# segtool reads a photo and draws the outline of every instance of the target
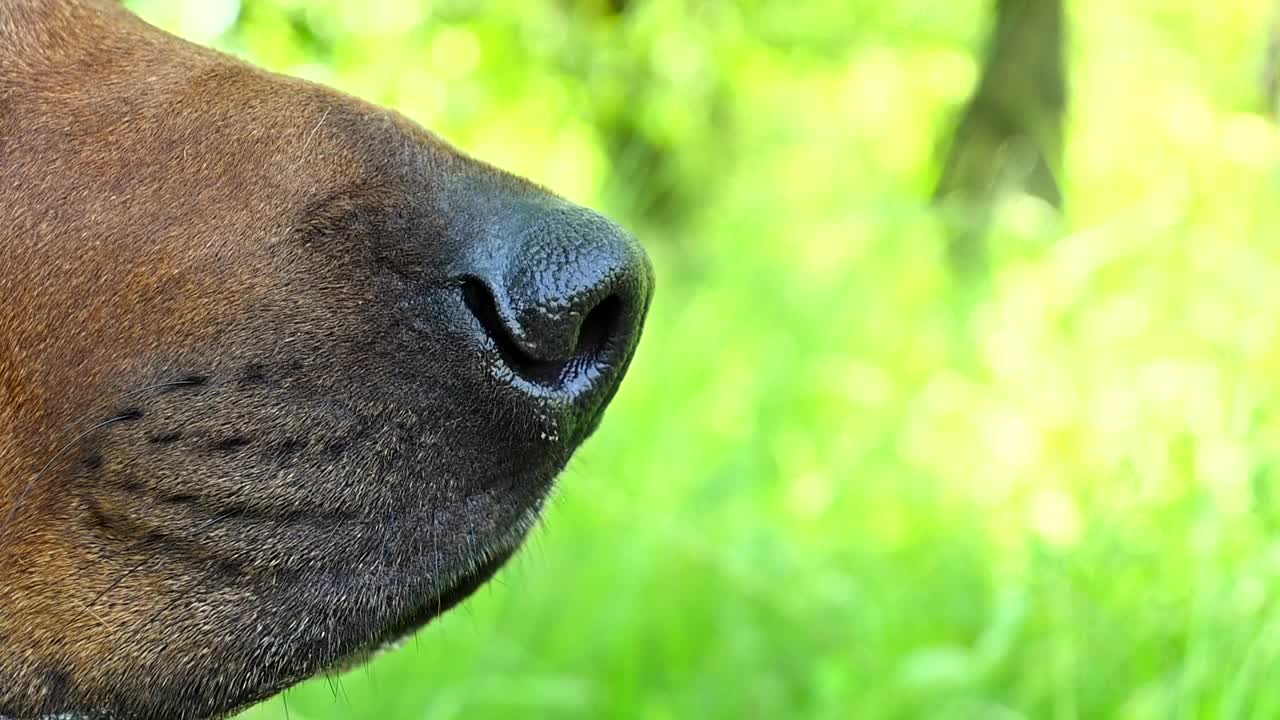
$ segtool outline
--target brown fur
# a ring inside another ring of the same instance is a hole
[[[421,624],[478,585],[516,548],[560,467],[593,426],[616,385],[569,405],[514,392],[475,369],[452,268],[513,204],[578,212],[537,187],[475,162],[403,118],[320,87],[266,73],[149,28],[110,0],[5,0],[0,3],[0,716],[213,717],[251,703]],[[622,374],[633,343],[613,370]]]

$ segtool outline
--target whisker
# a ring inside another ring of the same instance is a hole
[[[98,423],[76,436],[58,449],[48,461],[25,485],[16,497],[3,523],[0,523],[0,535],[8,529],[32,489],[51,467],[68,451],[89,435],[105,427],[121,422],[139,419],[138,411],[134,410],[107,419]],[[155,390],[173,387],[202,384],[202,380],[193,378],[167,382],[144,387],[124,395],[121,399],[131,399]],[[95,413],[86,413],[77,423],[85,421]]]
[[[94,597],[89,604],[83,607],[84,612],[90,612],[92,608],[108,594],[121,585],[125,580],[159,556],[158,551],[152,553],[135,564]],[[224,513],[220,513],[196,528],[195,532],[200,533],[212,526],[216,522],[224,519],[228,516]],[[133,548],[140,548],[148,542],[144,540],[134,545]]]
[[[351,698],[344,685],[341,676],[337,676],[335,679],[339,692],[341,695],[343,704],[347,707],[351,707]]]
[[[87,605],[81,604],[83,613],[86,613],[90,615],[102,625],[106,629],[114,634],[116,632],[116,628],[109,624],[102,616],[95,612]]]
[[[217,565],[213,565],[204,573],[197,578],[188,591],[180,594],[154,612],[148,619],[136,627],[134,631],[125,638],[124,647],[132,646],[139,636],[164,614],[182,602],[186,600],[194,593],[211,577],[218,571]]]
[[[318,132],[329,116],[330,109],[326,108],[321,118],[307,136],[301,150],[304,154]]]
[[[16,516],[18,508],[24,503],[30,491],[41,478],[64,453],[90,434],[105,427],[134,418],[134,416],[119,415],[100,422],[77,436],[57,450],[47,463],[32,478],[18,495],[3,524],[0,524],[0,531],[6,530]]]
[[[436,615],[438,616],[442,613],[443,589],[441,585],[439,561],[439,542],[436,509],[436,505],[432,502],[431,517],[428,531],[430,539],[433,570],[432,584],[435,585],[436,605]]]

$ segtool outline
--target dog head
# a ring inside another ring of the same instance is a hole
[[[424,624],[478,587],[516,550],[569,456],[597,426],[633,355],[651,295],[652,269],[635,240],[605,218],[464,155],[405,118],[317,86],[260,71],[150,28],[110,0],[7,0],[0,10],[0,565],[0,715],[123,718],[217,717],[368,653]]]

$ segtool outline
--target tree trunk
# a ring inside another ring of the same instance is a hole
[[[1280,2],[1274,7],[1272,19],[1267,28],[1266,47],[1266,54],[1264,60],[1262,78],[1262,87],[1263,111],[1266,116],[1273,119],[1280,119]]]
[[[1061,163],[1066,98],[1064,16],[1063,0],[995,0],[996,20],[980,81],[956,127],[934,197],[954,211],[954,225],[948,256],[960,273],[983,269],[986,264],[985,234],[993,206],[1002,194],[1011,191],[1025,191],[1060,209],[1064,199],[1057,176]]]

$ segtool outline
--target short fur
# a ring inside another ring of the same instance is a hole
[[[569,455],[594,427],[617,382],[572,404],[540,400],[492,381],[457,289],[455,266],[510,203],[562,203],[540,188],[472,160],[402,117],[314,85],[266,73],[153,29],[110,0],[3,0],[0,4],[0,717],[197,718],[222,716],[324,670],[360,657],[423,624],[477,587],[516,549]]]

